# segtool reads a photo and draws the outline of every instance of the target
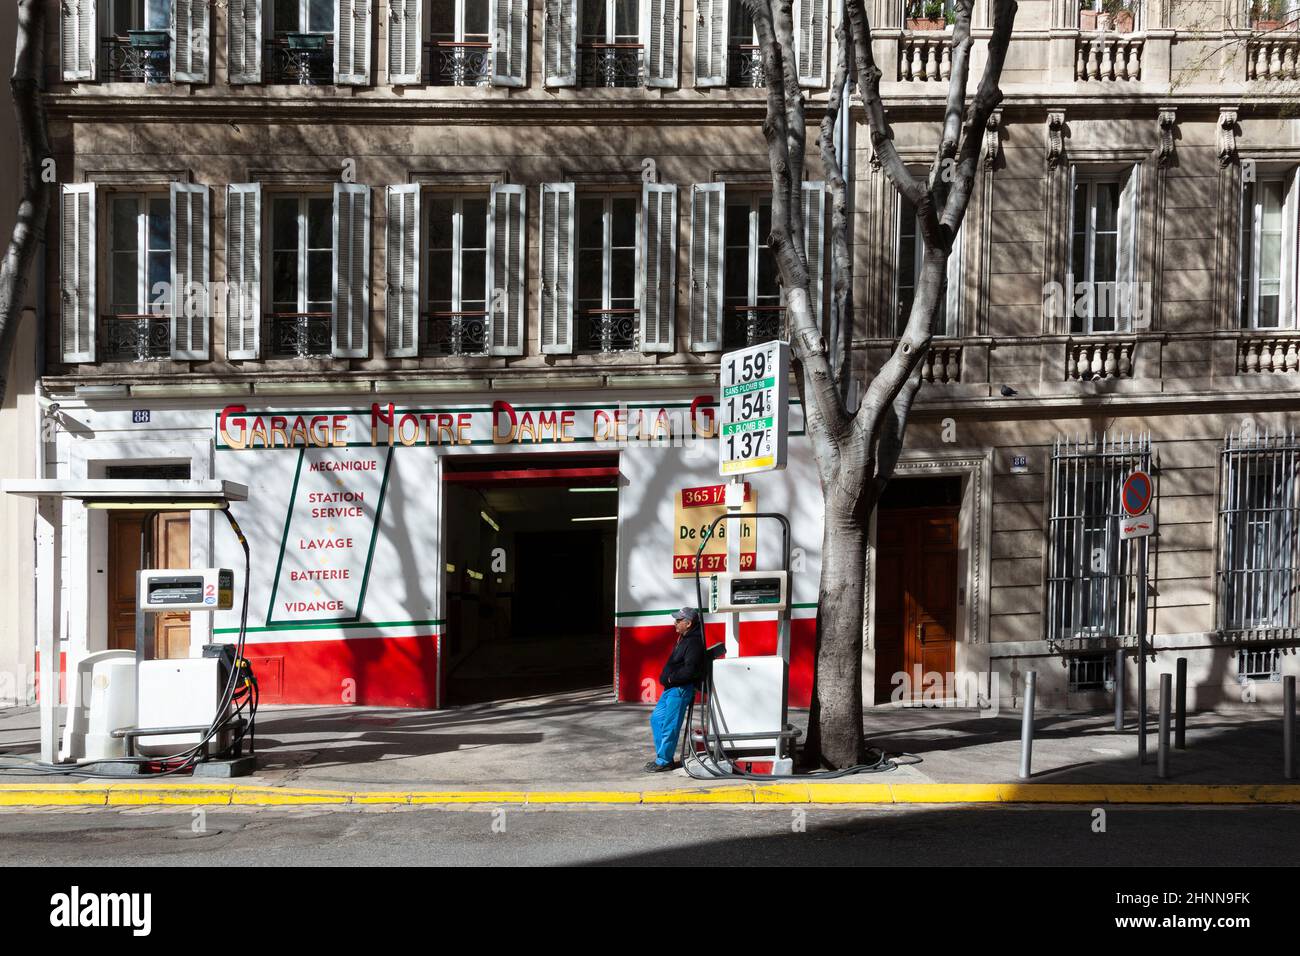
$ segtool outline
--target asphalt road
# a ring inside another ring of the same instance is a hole
[[[0,811],[0,865],[103,865],[126,866],[235,865],[305,866],[324,865],[737,865],[909,865],[1292,866],[1300,856],[1300,807],[1112,807],[1105,809],[1105,832],[1096,832],[1099,821],[1090,807],[890,807],[803,808],[617,807],[592,809],[394,808],[213,809],[163,808],[25,811]]]

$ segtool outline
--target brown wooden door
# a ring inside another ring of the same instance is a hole
[[[955,670],[958,508],[941,508],[884,510],[878,512],[875,605],[876,702],[891,700],[899,687],[896,674],[907,673],[909,681],[902,685],[915,699],[923,696],[925,674],[948,675]],[[917,681],[918,667],[923,679]]]
[[[190,525],[188,512],[161,513],[155,516],[143,513],[110,512],[108,528],[109,542],[108,564],[109,648],[135,650],[136,574],[142,568],[188,568],[190,564]],[[154,646],[147,651],[155,659],[182,658],[189,656],[190,624],[188,611],[152,615]]]

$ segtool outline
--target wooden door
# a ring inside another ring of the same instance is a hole
[[[901,685],[910,698],[921,698],[925,692],[925,675],[938,674],[941,680],[954,671],[958,582],[958,510],[955,506],[934,508],[885,510],[878,512],[875,606],[876,701],[881,703],[894,698],[900,686],[896,674],[907,674],[907,682]]]
[[[189,512],[162,513],[155,516],[139,512],[110,512],[108,523],[108,583],[109,649],[135,650],[136,574],[142,568],[188,568],[190,564]],[[172,612],[152,616],[154,646],[146,650],[154,659],[189,657],[190,624],[188,612]]]

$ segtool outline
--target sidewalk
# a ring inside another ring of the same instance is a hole
[[[820,782],[798,779],[778,784],[693,780],[682,771],[653,775],[639,772],[650,755],[647,706],[613,703],[602,689],[433,711],[364,707],[263,707],[257,723],[258,774],[230,782],[173,777],[139,782],[0,775],[0,805],[25,806],[65,803],[422,803],[894,802],[1300,802],[1300,782],[1283,780],[1281,716],[1263,710],[1189,715],[1186,751],[1171,751],[1169,779],[1156,777],[1156,722],[1148,723],[1149,763],[1138,765],[1134,714],[1124,735],[1113,732],[1113,715],[1041,713],[1037,719],[1031,780],[1019,779],[1019,713],[985,717],[970,709],[869,709],[865,721],[871,745],[905,754],[896,770]],[[35,759],[38,717],[36,708],[0,709],[0,760]],[[791,721],[802,728],[807,714],[795,711]]]

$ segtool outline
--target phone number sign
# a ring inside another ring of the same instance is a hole
[[[773,341],[724,354],[720,367],[722,390],[719,406],[719,474],[729,476],[783,469],[787,458],[789,346],[786,342]]]

